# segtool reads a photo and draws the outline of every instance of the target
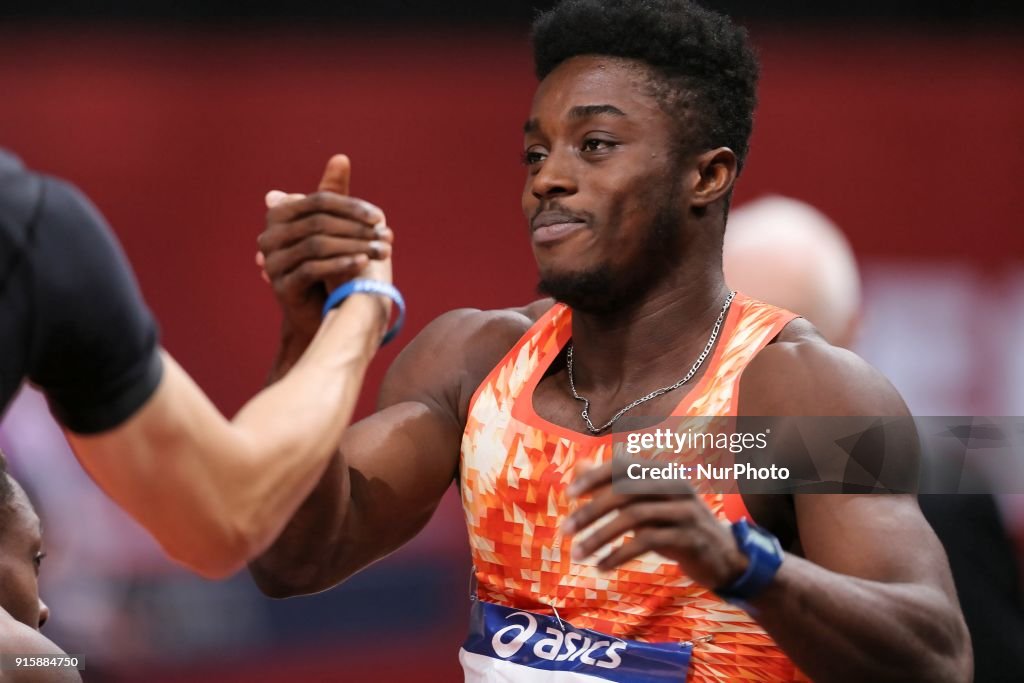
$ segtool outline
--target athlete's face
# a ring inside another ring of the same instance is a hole
[[[640,63],[610,57],[580,56],[564,62],[539,85],[525,129],[524,158],[528,171],[521,203],[531,230],[533,250],[540,270],[541,289],[576,308],[598,312],[618,306],[664,271],[665,256],[677,251],[683,213],[679,164],[673,150],[674,124],[651,93],[649,72]]]
[[[40,521],[25,493],[17,483],[12,481],[15,492],[13,499],[0,514],[0,596],[0,606],[15,619],[34,628],[41,628],[50,615],[48,609],[39,596],[38,578],[42,552],[42,543]]]

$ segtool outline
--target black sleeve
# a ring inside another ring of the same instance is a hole
[[[29,379],[44,390],[55,417],[74,433],[96,433],[114,428],[134,414],[152,396],[162,377],[157,325],[144,303],[126,258],[101,215],[79,191],[63,181],[44,177],[38,210],[28,235],[28,258],[32,272],[31,300],[32,326]]]

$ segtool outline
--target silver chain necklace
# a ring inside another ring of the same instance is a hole
[[[593,434],[599,434],[607,429],[623,415],[630,410],[644,403],[664,394],[679,388],[688,382],[699,369],[709,354],[716,340],[727,313],[736,293],[732,291],[728,296],[714,325],[707,344],[687,374],[682,378],[673,384],[657,389],[625,406],[616,413],[602,427],[595,427],[589,415],[590,400],[579,395],[575,387],[573,368],[573,345],[570,341],[567,351],[567,369],[570,387],[572,394],[575,399],[584,403],[581,415],[585,421],[588,429]]]

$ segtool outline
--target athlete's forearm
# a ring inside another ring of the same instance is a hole
[[[345,433],[338,453],[325,470],[323,477],[270,548],[249,565],[256,583],[268,596],[283,597],[312,593],[334,586],[369,564],[400,547],[424,527],[457,474],[463,426],[448,394],[458,390],[450,384],[465,360],[459,335],[468,328],[464,315],[441,317],[414,339],[391,365],[383,383],[378,411],[350,427]],[[452,350],[452,358],[445,358],[445,350]]]
[[[282,532],[265,552],[250,562],[249,569],[258,587],[268,596],[278,598],[315,593],[330,588],[346,578],[348,574],[335,571],[333,566],[338,553],[338,547],[352,521],[348,515],[351,504],[351,484],[350,473],[339,452],[330,462],[313,490],[291,518]]]
[[[416,401],[397,401],[352,426],[344,435],[338,455],[332,460],[318,484],[271,547],[249,566],[260,589],[274,598],[319,592],[340,583],[371,563],[402,546],[425,526],[454,478],[458,463],[460,432],[451,419]],[[402,373],[391,367],[391,382]]]
[[[319,592],[336,586],[375,561],[394,551],[414,536],[430,520],[451,476],[434,478],[410,463],[391,460],[387,447],[395,436],[382,438],[384,450],[375,454],[390,473],[382,476],[364,473],[346,462],[343,447],[327,467],[320,480],[271,546],[248,566],[257,585],[269,597],[282,598]],[[404,496],[399,492],[409,486],[418,486],[416,495]],[[353,427],[354,431],[369,424],[365,422]],[[356,449],[361,445],[357,442],[346,444]]]
[[[172,556],[201,574],[213,577],[230,575],[269,546],[319,479],[350,420],[368,363],[374,354],[386,322],[377,302],[366,296],[355,296],[331,313],[305,353],[288,374],[249,402],[231,423],[224,419],[201,391],[169,356],[165,356],[165,376],[154,398],[123,426],[99,436],[70,436],[83,466],[110,495],[148,529]]]
[[[883,583],[837,574],[799,557],[788,555],[772,585],[753,602],[754,616],[804,673],[818,683],[874,681],[878,682],[915,680],[958,683],[970,680],[971,660],[969,637],[964,624],[949,596],[937,587],[906,583]]]
[[[267,381],[268,386],[285,376],[301,357],[313,340],[314,336],[295,327],[286,320],[281,323],[280,342]]]

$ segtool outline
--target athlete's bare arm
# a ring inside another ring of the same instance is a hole
[[[801,669],[816,681],[880,681],[899,680],[966,681],[972,669],[970,642],[960,611],[944,549],[921,514],[915,497],[908,495],[842,495],[797,495],[795,499],[798,531],[804,557],[787,556],[773,584],[754,603],[759,621]],[[880,374],[849,351],[830,346],[799,329],[807,324],[800,321],[785,332],[781,341],[766,348],[744,373],[740,407],[742,415],[907,415],[906,408],[894,389]],[[916,445],[906,444],[908,454]]]
[[[803,557],[788,553],[772,585],[751,602],[754,616],[793,660],[814,681],[967,681],[971,675],[970,642],[958,605],[944,551],[920,513],[914,496],[888,495],[795,495],[796,525]],[[709,589],[729,585],[747,566],[731,534],[696,496],[667,495],[662,497],[615,495],[610,486],[610,465],[582,472],[574,482],[575,494],[592,493],[594,498],[570,517],[570,531],[577,532],[596,524],[596,532],[578,543],[583,554],[607,555],[600,564],[609,569],[650,550],[679,562],[686,574]],[[775,343],[763,349],[744,371],[740,391],[739,414],[758,416],[858,415],[867,416],[903,416],[908,413],[897,393],[883,377],[854,354],[828,345],[801,319],[790,324]],[[609,553],[605,545],[633,530],[635,538]],[[603,526],[595,523],[613,509],[620,511],[615,520]],[[905,450],[912,454],[917,444],[907,442]]]
[[[97,435],[67,435],[81,465],[108,495],[153,534],[169,555],[207,578],[228,576],[269,545],[319,477],[354,410],[363,376],[386,325],[377,303],[364,296],[348,300],[326,320],[322,333],[290,375],[253,399],[229,422],[169,354],[163,352],[164,374],[157,391],[139,411],[119,427]]]
[[[67,434],[80,463],[104,491],[148,530],[171,556],[206,577],[222,577],[235,572],[270,545],[323,473],[353,412],[365,371],[376,351],[387,323],[388,307],[379,296],[355,295],[327,315],[289,375],[254,398],[229,422],[169,354],[162,352],[163,374],[156,391],[140,409],[116,428],[95,435]],[[347,214],[353,249],[367,249],[364,233],[376,219],[361,205],[343,204],[334,210]],[[339,165],[336,158],[327,167],[324,184],[347,183],[348,159]],[[374,260],[372,277],[390,282],[390,262]],[[292,216],[302,205],[280,204],[270,212]]]
[[[14,654],[41,657],[63,657],[67,655],[55,644],[38,631],[15,619],[7,612],[0,607],[0,652],[7,656]],[[81,683],[81,678],[76,668],[31,668],[17,669],[6,666],[0,670],[0,683]]]
[[[484,312],[466,309],[449,312],[432,322],[405,348],[389,369],[382,386],[377,413],[350,427],[334,446],[338,452],[317,485],[272,547],[249,566],[255,580],[266,594],[279,598],[329,589],[368,564],[401,546],[426,524],[457,472],[461,439],[470,398],[481,381],[551,302],[541,301],[521,309]],[[267,228],[261,236],[262,262],[284,314],[281,341],[270,379],[271,383],[287,377],[317,330],[325,289],[321,281],[337,282],[352,277],[353,245],[347,222],[332,208],[347,197],[348,185],[340,185],[296,201],[315,201],[317,205],[291,215],[268,213]]]
[[[512,311],[455,310],[440,317],[423,330],[395,360],[382,385],[377,413],[351,426],[343,435],[339,452],[323,478],[270,550],[249,566],[258,585],[269,596],[284,597],[331,588],[365,566],[400,547],[426,524],[457,472],[461,440],[469,401],[477,386],[532,323],[528,310]],[[287,353],[278,362],[287,365]]]

